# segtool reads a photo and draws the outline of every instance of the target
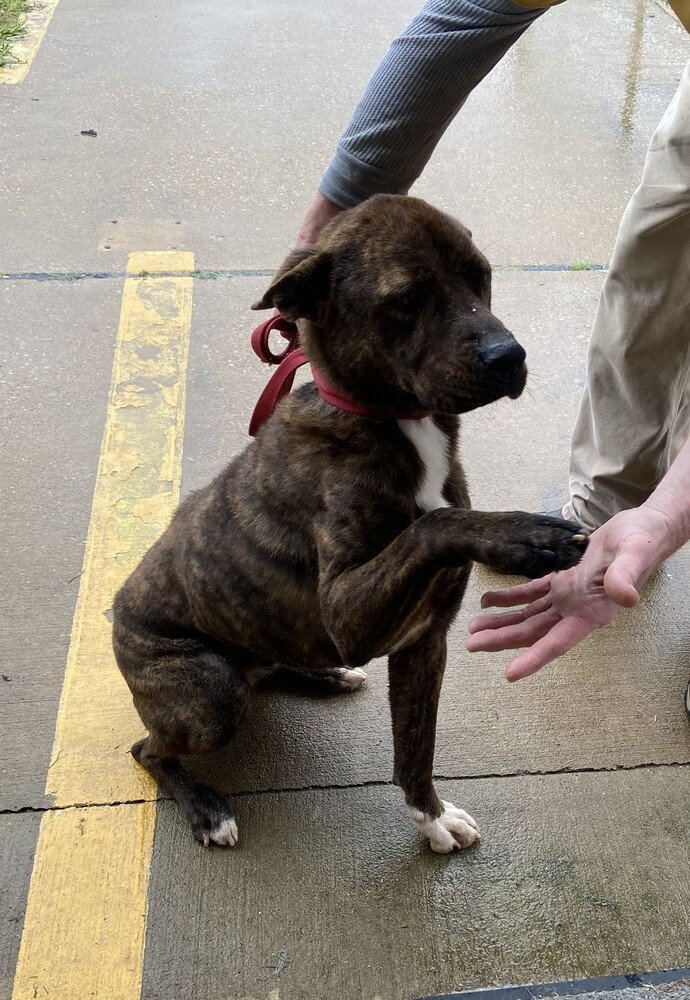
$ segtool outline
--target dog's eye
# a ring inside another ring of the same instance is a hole
[[[478,271],[475,279],[478,290],[480,294],[485,293],[491,289],[491,271],[481,270]]]
[[[402,293],[394,296],[389,299],[387,304],[396,309],[408,314],[416,312],[420,307],[422,299],[421,289],[415,287],[409,289]]]

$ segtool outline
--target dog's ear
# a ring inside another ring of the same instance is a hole
[[[250,307],[254,310],[276,308],[286,320],[293,321],[302,318],[316,320],[319,304],[328,298],[330,285],[331,261],[329,254],[308,249],[300,249],[292,251],[279,270],[271,285],[261,299]]]

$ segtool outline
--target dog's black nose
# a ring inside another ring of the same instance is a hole
[[[512,337],[504,335],[488,335],[482,339],[478,347],[478,352],[480,359],[484,365],[496,374],[507,376],[514,374],[526,360],[526,352],[519,343]]]

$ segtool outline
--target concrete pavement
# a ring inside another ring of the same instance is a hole
[[[196,259],[180,478],[183,493],[203,484],[246,441],[246,423],[266,375],[248,348],[252,302],[286,251],[335,140],[377,59],[416,8],[416,0],[316,4],[307,0],[178,4],[62,0],[25,81],[0,94],[0,323],[3,445],[0,478],[3,570],[0,705],[0,997],[60,997],[294,1000],[392,1000],[511,983],[548,982],[690,966],[690,733],[680,701],[690,670],[687,600],[690,559],[681,551],[649,584],[643,605],[529,682],[509,687],[503,680],[504,655],[469,657],[463,650],[465,625],[493,576],[479,568],[453,631],[435,761],[440,786],[477,817],[484,832],[480,848],[452,858],[433,857],[411,828],[391,778],[385,663],[373,663],[366,687],[348,698],[312,701],[274,694],[259,697],[250,723],[233,748],[196,767],[235,798],[242,841],[234,852],[200,850],[170,803],[159,803],[153,844],[127,839],[151,790],[137,784],[127,755],[129,716],[113,735],[101,721],[103,759],[85,761],[79,787],[48,794],[66,760],[53,750],[98,467],[128,256],[133,251],[192,250]],[[585,347],[603,272],[567,269],[576,261],[606,264],[621,210],[639,178],[645,147],[688,57],[688,39],[652,0],[571,0],[539,21],[469,101],[415,191],[468,223],[495,266],[494,308],[525,346],[532,374],[528,395],[467,416],[462,440],[474,503],[485,508],[549,509],[563,496],[569,433],[583,380]],[[35,853],[62,815],[78,836],[59,855],[40,846],[28,926],[55,959],[34,972],[26,936],[21,980],[13,984]],[[141,864],[145,907],[113,892],[108,854]],[[97,975],[114,948],[142,941],[126,993]],[[80,928],[83,955],[65,958],[70,919],[106,900],[107,929]],[[102,863],[84,883],[81,833],[99,820]],[[95,669],[93,687],[76,707],[87,719],[100,677]],[[63,906],[46,887],[62,873]]]

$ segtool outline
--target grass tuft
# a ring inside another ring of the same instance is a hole
[[[0,67],[12,62],[11,51],[12,45],[24,31],[25,15],[29,9],[29,0],[0,0]]]

